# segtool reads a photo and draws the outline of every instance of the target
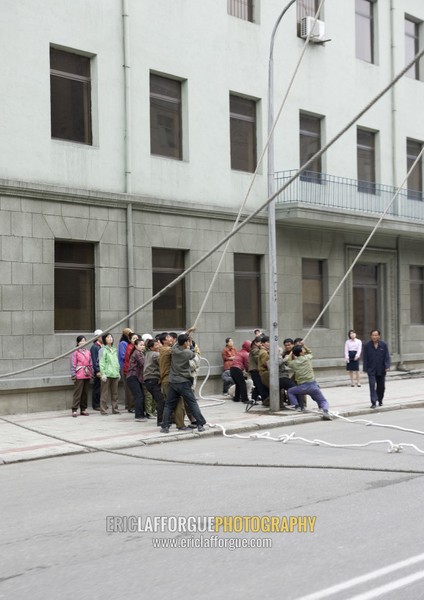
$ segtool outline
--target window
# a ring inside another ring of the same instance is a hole
[[[324,302],[323,272],[324,268],[324,261],[315,259],[310,259],[302,258],[302,287],[303,295],[302,299],[303,309],[303,327],[310,327],[315,321],[323,308]],[[323,328],[323,316],[316,325]]]
[[[261,322],[261,293],[260,264],[261,256],[252,254],[234,254],[234,290],[235,312],[235,326],[238,328],[251,328],[258,327]]]
[[[181,92],[181,82],[176,80],[152,74],[150,76],[150,125],[151,147],[151,154],[182,160],[182,115]]]
[[[376,179],[375,172],[375,133],[370,131],[357,128],[357,159],[358,181],[358,191],[373,194],[377,193],[375,183]]]
[[[245,20],[252,22],[253,20],[253,0],[227,0],[227,10],[228,14],[239,18]]]
[[[424,324],[424,267],[414,266],[410,266],[410,314],[411,324]]]
[[[417,163],[408,178],[407,185],[407,197],[413,199],[422,200],[423,184],[422,157]],[[409,172],[410,169],[419,155],[422,149],[422,142],[415,141],[407,138],[407,171]]]
[[[356,32],[356,57],[370,63],[374,63],[374,50],[373,27],[373,22],[374,2],[371,0],[355,0]]]
[[[153,302],[153,328],[158,330],[177,329],[184,329],[186,318],[185,293],[185,282],[184,279],[162,294],[163,295]],[[185,269],[184,265],[185,251],[172,249],[152,248],[152,280],[153,295],[156,294],[182,273]]]
[[[416,55],[419,51],[419,24],[411,19],[405,18],[405,64],[408,64]],[[419,67],[419,61],[417,61],[406,73],[405,75],[417,80],[420,78]]]
[[[300,38],[301,28],[301,22],[304,17],[310,16],[314,17],[317,12],[319,4],[319,0],[297,0],[296,4],[297,8],[297,34]]]
[[[95,278],[94,265],[94,244],[81,242],[55,241],[55,266],[54,289],[55,306],[54,311],[54,331],[93,332],[95,316],[95,305],[94,282]]]
[[[77,54],[56,49],[50,47],[51,134],[52,138],[72,141],[92,145],[91,107],[91,89],[90,58]]]
[[[300,150],[300,166],[304,165],[313,155],[321,149],[321,118],[301,113],[300,114],[299,142]],[[313,161],[306,171],[301,174],[301,180],[321,183],[321,158],[319,157]]]
[[[231,154],[231,168],[235,170],[254,172],[256,165],[256,101],[230,94],[230,132]]]

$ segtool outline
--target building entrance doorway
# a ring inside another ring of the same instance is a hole
[[[369,333],[373,328],[381,329],[381,324],[379,324],[379,313],[378,308],[380,303],[379,292],[379,281],[378,283],[379,267],[377,264],[357,264],[353,270],[353,327],[355,330],[358,338],[365,342],[369,340]]]

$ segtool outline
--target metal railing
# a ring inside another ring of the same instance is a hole
[[[312,205],[318,207],[350,211],[358,213],[369,213],[380,214],[384,211],[397,191],[395,187],[329,175],[323,173],[305,172],[277,197],[277,206],[292,204]],[[402,189],[387,213],[394,217],[424,221],[424,193]],[[277,189],[296,173],[296,170],[275,172]]]

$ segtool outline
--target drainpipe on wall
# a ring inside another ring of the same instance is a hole
[[[398,347],[391,350],[399,353],[399,362],[397,366],[397,370],[406,370],[402,360],[403,343],[402,339],[401,312],[400,284],[401,280],[400,265],[400,239],[398,235],[396,242],[396,261],[397,265],[396,272],[397,283],[396,290],[397,314],[396,325],[396,335]],[[397,111],[396,94],[396,86],[393,86],[390,91],[391,107],[391,124],[392,146],[392,174],[393,172],[392,186],[396,188],[398,184],[397,169],[397,146],[396,141],[397,137],[396,124]],[[391,52],[390,56],[391,76],[392,80],[395,75],[395,16],[394,0],[390,0],[390,34]],[[395,214],[399,214],[399,197],[395,201]]]
[[[397,170],[397,146],[396,141],[397,137],[396,124],[397,103],[396,102],[396,86],[392,86],[390,91],[391,107],[391,125],[392,147],[392,168],[393,178],[391,184],[394,188],[398,185]],[[391,46],[390,65],[391,78],[393,79],[395,75],[395,30],[394,0],[390,0],[390,42]],[[395,212],[398,213],[399,207],[399,201],[397,198]]]
[[[130,48],[129,19],[128,0],[122,0],[123,49],[124,89],[124,159],[125,194],[130,194],[132,190],[131,185],[131,139],[130,135],[131,117],[131,87],[130,64]],[[128,202],[127,209],[126,233],[127,247],[127,300],[128,312],[132,312],[135,308],[134,293],[134,262],[133,239],[133,221],[132,204]],[[128,324],[134,331],[134,325],[135,317],[131,317]]]

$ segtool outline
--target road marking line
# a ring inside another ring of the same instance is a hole
[[[339,592],[367,582],[391,573],[395,571],[418,563],[424,561],[424,553],[423,553],[393,564],[371,572],[351,579],[323,590],[299,598],[296,600],[320,600],[333,595]],[[356,597],[361,599],[361,596]]]

